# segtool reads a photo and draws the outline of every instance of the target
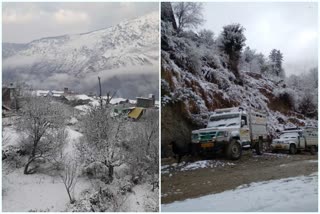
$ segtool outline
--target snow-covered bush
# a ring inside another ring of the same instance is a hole
[[[25,157],[26,153],[24,149],[20,147],[14,146],[7,146],[6,148],[2,150],[2,161],[9,165],[9,168],[13,169],[22,167],[25,163]]]
[[[131,187],[129,187],[127,182],[123,181],[119,181],[124,185],[118,185],[101,187],[98,191],[87,191],[83,192],[81,198],[79,199],[73,204],[69,206],[68,211],[73,212],[115,212],[122,211],[122,208],[127,198],[127,194],[125,193],[131,192]]]
[[[314,104],[313,100],[313,96],[310,94],[305,94],[302,98],[298,106],[298,111],[304,115],[308,117],[315,118],[317,118],[318,114],[317,106]]]
[[[199,32],[199,35],[200,39],[199,37],[200,42],[204,44],[208,47],[210,47],[214,45],[214,33],[210,30],[209,30],[204,29]]]
[[[187,63],[187,67],[189,71],[190,72],[194,74],[200,74],[201,70],[202,63],[201,61],[201,57],[199,53],[196,48],[192,47],[189,47],[187,51],[187,59],[186,57]]]
[[[158,148],[159,135],[158,131],[159,125],[158,111],[154,110],[150,110],[146,112],[146,113],[136,125],[133,129],[132,142],[129,146],[129,154],[130,154],[127,158],[127,163],[129,167],[129,172],[133,182],[136,184],[148,182],[150,179],[152,183],[154,179],[158,175],[158,171],[159,159],[158,161],[159,153],[159,146]]]

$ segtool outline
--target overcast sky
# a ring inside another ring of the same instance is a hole
[[[268,56],[270,52],[273,48],[278,49],[284,54],[284,65],[287,75],[294,73],[299,74],[310,68],[318,65],[318,49],[317,36],[318,32],[317,3],[291,3],[287,2],[277,3],[268,2],[256,3],[216,3],[212,2],[204,4],[204,17],[206,20],[204,28],[213,30],[216,36],[221,32],[223,26],[232,23],[239,23],[246,28],[245,35],[247,39],[246,44],[252,48]]]
[[[34,3],[2,3],[3,7],[3,42],[26,43],[39,38],[68,34],[84,33],[90,31],[108,27],[117,24],[122,21],[132,19],[148,13],[159,10],[159,3],[138,3],[130,2],[116,3],[118,2],[108,3]]]

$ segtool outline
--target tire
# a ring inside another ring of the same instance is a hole
[[[257,155],[262,155],[263,153],[263,142],[261,139],[257,142],[259,143],[256,143],[255,148]]]
[[[226,154],[227,158],[233,160],[237,160],[241,158],[242,153],[242,149],[240,144],[235,140],[231,140],[231,141],[228,146],[226,150]]]
[[[293,144],[291,144],[289,149],[289,153],[294,155],[295,153],[296,155],[297,150],[295,145]]]
[[[278,151],[276,150],[272,150],[272,153],[278,153]]]
[[[317,151],[316,152],[316,147],[315,146],[311,146],[310,151],[311,155],[315,155]]]

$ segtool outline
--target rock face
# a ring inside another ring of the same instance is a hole
[[[104,29],[86,33],[74,35],[68,35],[46,38],[35,40],[27,44],[3,43],[3,79],[9,81],[13,81],[17,79],[36,84],[35,79],[46,81],[50,86],[54,86],[54,81],[60,88],[59,81],[64,81],[67,77],[70,81],[65,83],[74,86],[80,83],[90,75],[98,74],[102,72],[109,77],[114,75],[121,79],[121,75],[125,75],[131,80],[136,73],[143,73],[144,77],[135,77],[139,79],[147,77],[147,84],[155,80],[149,76],[157,75],[159,58],[159,14],[155,12],[136,19],[123,22],[115,26]],[[85,89],[90,88],[90,84],[86,84]],[[154,93],[154,88],[150,91],[144,93]]]

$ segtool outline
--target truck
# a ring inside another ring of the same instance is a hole
[[[254,149],[258,155],[262,154],[265,148],[266,142],[268,141],[267,122],[267,114],[263,112],[250,108],[246,109],[240,106],[240,107],[217,109],[209,116],[209,120],[206,128],[192,131],[191,140],[194,149],[197,154],[206,153],[212,153],[223,152],[229,160],[237,160],[241,158],[242,150],[247,149]]]
[[[315,127],[306,127],[302,128],[296,128],[286,129],[282,131],[278,139],[274,139],[270,145],[272,152],[285,151],[289,151],[290,154],[295,154],[302,151],[308,151],[312,154],[316,154],[316,153],[318,149],[318,129]]]

